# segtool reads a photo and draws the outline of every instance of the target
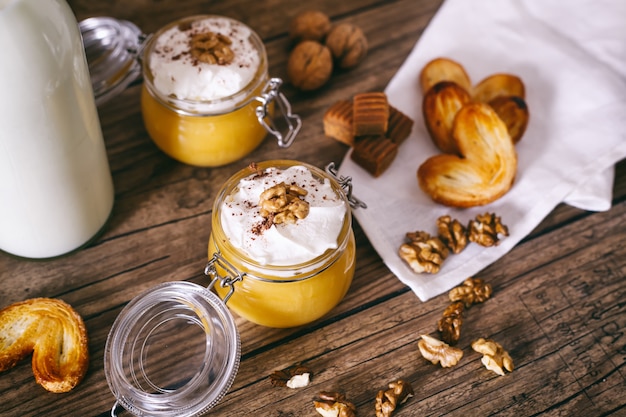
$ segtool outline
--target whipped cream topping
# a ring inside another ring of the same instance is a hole
[[[226,198],[221,207],[221,219],[222,227],[231,244],[262,265],[284,266],[300,264],[311,260],[323,254],[326,250],[337,248],[339,234],[342,228],[347,207],[341,197],[333,190],[329,180],[321,181],[313,176],[310,170],[303,166],[293,166],[286,169],[269,168],[261,173],[254,174],[241,180],[234,193]],[[294,223],[273,224],[268,228],[260,227],[266,220],[260,215],[259,198],[263,191],[282,182],[297,185],[308,192],[304,198],[309,204],[309,214],[303,219],[299,219]]]
[[[253,78],[259,66],[260,60],[259,52],[250,40],[252,31],[242,23],[217,16],[213,16],[195,21],[188,25],[177,25],[163,32],[156,40],[150,56],[150,70],[153,76],[155,89],[167,96],[174,96],[179,99],[202,101],[219,99],[230,96],[242,90]],[[231,63],[224,65],[210,64],[199,61],[191,55],[191,36],[206,32],[218,33],[228,37],[232,42],[230,48],[234,54],[234,59]]]

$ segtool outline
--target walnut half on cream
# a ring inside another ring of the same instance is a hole
[[[302,198],[307,195],[307,191],[296,185],[288,185],[282,182],[263,191],[260,196],[260,212],[261,216],[271,219],[274,224],[289,223],[294,223],[298,219],[303,219],[309,214],[309,203]]]
[[[235,56],[231,48],[232,40],[228,37],[219,33],[215,33],[210,31],[193,35],[190,42],[191,51],[191,55],[199,61],[209,64],[226,65],[231,63]]]

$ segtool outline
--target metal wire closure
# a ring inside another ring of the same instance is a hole
[[[117,417],[116,411],[117,407],[118,409],[119,403],[120,402],[116,401],[111,409],[110,415],[112,416],[110,417]]]
[[[365,203],[352,195],[353,188],[352,181],[351,177],[342,176],[338,176],[338,172],[335,167],[335,163],[331,162],[325,167],[325,171],[335,179],[344,190],[347,199],[351,207],[356,208],[360,207],[366,210],[367,206]]]
[[[235,290],[234,284],[239,281],[243,280],[243,274],[238,271],[234,266],[223,258],[219,252],[216,252],[206,265],[204,272],[211,280],[207,288],[210,290],[214,287],[218,280],[222,288],[230,287],[227,295],[223,298],[223,302],[226,304],[230,297],[231,297]],[[227,275],[222,278],[217,271],[216,265],[217,265],[224,269]]]
[[[271,78],[268,82],[261,96],[256,98],[262,103],[256,109],[256,113],[259,123],[271,134],[276,137],[279,147],[285,148],[290,146],[293,142],[302,125],[301,119],[298,115],[292,114],[290,103],[284,95],[279,91],[282,81],[280,78]],[[268,117],[269,113],[269,106],[275,100],[280,110],[288,127],[288,132],[284,137],[277,127],[272,117]]]

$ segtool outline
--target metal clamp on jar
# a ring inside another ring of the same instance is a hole
[[[198,15],[177,20],[165,26],[152,35],[145,36],[133,23],[105,17],[95,17],[81,21],[80,25],[94,87],[97,103],[103,103],[125,88],[142,74],[143,80],[141,99],[142,115],[146,129],[152,140],[164,153],[181,162],[196,166],[214,167],[228,164],[244,157],[258,147],[268,133],[275,137],[280,147],[289,147],[302,126],[300,117],[292,113],[290,103],[280,91],[282,79],[269,77],[267,55],[262,41],[256,33],[243,23],[226,17],[213,15]],[[274,116],[276,106],[282,117],[282,123],[276,123]]]

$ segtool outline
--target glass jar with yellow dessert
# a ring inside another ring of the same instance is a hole
[[[209,241],[209,262],[205,271],[213,280],[215,289],[232,311],[252,322],[269,327],[293,327],[311,322],[325,315],[343,299],[352,281],[355,265],[355,246],[349,203],[340,185],[326,172],[310,165],[294,161],[277,160],[260,163],[238,172],[222,188],[215,201],[212,218],[212,231]]]
[[[130,83],[138,73],[142,73],[141,108],[145,127],[150,137],[159,149],[176,160],[194,166],[213,167],[225,165],[241,159],[257,148],[268,134],[275,137],[280,147],[290,147],[301,126],[301,119],[292,113],[289,102],[279,90],[283,80],[269,77],[267,56],[263,42],[251,28],[241,22],[227,17],[214,15],[197,15],[174,21],[148,36],[142,34],[132,23],[108,18],[91,18],[80,22],[92,74],[97,101],[102,102]]]

